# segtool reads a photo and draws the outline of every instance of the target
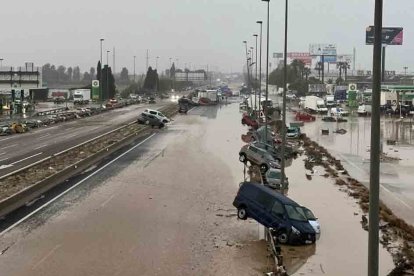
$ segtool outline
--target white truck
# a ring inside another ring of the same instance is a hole
[[[325,98],[326,103],[326,107],[335,107],[336,105],[334,98],[334,95],[327,95]]]
[[[360,116],[366,116],[371,114],[372,110],[372,106],[367,104],[363,104],[359,106],[357,112],[359,117]]]
[[[74,104],[89,104],[89,103],[91,99],[91,90],[89,89],[75,89],[73,93]]]
[[[328,111],[328,110],[323,99],[316,96],[307,96],[305,97],[304,108],[310,112],[317,113],[327,113]]]

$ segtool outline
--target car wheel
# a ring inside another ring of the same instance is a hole
[[[260,169],[262,173],[263,173],[267,172],[268,168],[269,167],[265,164],[261,164],[263,165],[260,165]]]
[[[162,122],[159,126],[160,129],[164,127],[165,126]]]
[[[238,218],[242,220],[246,220],[247,218],[247,212],[245,207],[240,207],[238,210],[237,214]]]
[[[239,161],[243,163],[246,163],[247,161],[246,155],[243,153],[242,152],[239,156]]]
[[[289,237],[286,230],[281,230],[279,233],[277,238],[280,243],[283,244],[287,244],[289,240]]]

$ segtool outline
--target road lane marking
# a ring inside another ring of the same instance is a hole
[[[115,196],[115,194],[114,194],[111,196],[101,204],[101,206],[102,208],[106,206],[105,205],[111,201]]]
[[[14,162],[10,164],[13,165],[14,165],[21,162],[34,157],[40,155],[44,153],[42,152],[35,154],[30,156]]]
[[[36,269],[40,264],[41,264],[48,258],[57,250],[63,245],[59,244],[57,245],[47,254],[39,261],[32,267],[32,270]]]
[[[395,194],[388,189],[382,184],[380,182],[380,187],[382,188],[392,196],[399,201],[405,206],[410,209],[413,209],[413,207],[408,204]],[[344,159],[347,163],[355,168],[360,171],[366,174],[366,172],[355,164],[350,160],[343,155],[341,154],[339,154],[340,157]],[[370,186],[366,187],[369,188],[369,187]]]
[[[47,137],[51,135],[50,133],[47,134],[42,136],[38,138],[40,140]]]
[[[0,149],[1,150],[13,147],[17,145],[18,144],[14,144],[1,148]]]
[[[0,162],[10,159],[8,158],[4,158],[6,159],[1,159]]]
[[[47,144],[39,146],[35,148],[34,149],[34,150],[38,150],[39,149],[47,146]]]
[[[14,137],[10,137],[2,139],[1,138],[0,142],[8,140],[13,138]]]
[[[2,153],[0,153],[0,157],[1,156],[5,154],[7,153],[4,152]]]
[[[102,167],[97,170],[78,182],[71,187],[55,197],[30,213],[4,230],[0,233],[0,237],[14,228],[32,216],[48,206],[66,194],[80,185],[84,182],[104,169],[113,163],[133,150],[143,144],[157,134],[155,133],[154,133],[139,143],[109,162]]]

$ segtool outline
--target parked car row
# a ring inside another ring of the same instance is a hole
[[[120,99],[116,100],[111,98],[108,103],[99,108],[97,107],[80,107],[76,109],[72,110],[63,109],[61,112],[48,115],[40,116],[36,116],[32,118],[27,119],[23,119],[16,121],[6,121],[0,122],[0,136],[10,135],[16,133],[24,133],[32,129],[72,120],[85,117],[91,116],[116,108],[121,108],[128,105],[140,102],[140,99],[132,99],[124,100]]]

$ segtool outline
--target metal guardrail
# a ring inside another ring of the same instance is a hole
[[[96,153],[67,167],[60,171],[22,190],[7,198],[0,201],[0,218],[23,206],[27,203],[54,187],[61,183],[65,180],[80,173],[95,163],[129,144],[141,136],[145,135],[151,128],[147,126],[143,126],[138,131],[113,144],[103,148]],[[93,138],[80,144],[50,156],[24,167],[3,176],[0,179],[1,180],[13,175],[23,172],[52,158],[63,154],[92,142],[105,136],[113,133],[136,123],[133,121],[113,130]],[[168,113],[170,108],[167,106],[160,109],[163,113]],[[168,114],[166,115],[172,116],[178,109],[174,107],[175,111]]]

